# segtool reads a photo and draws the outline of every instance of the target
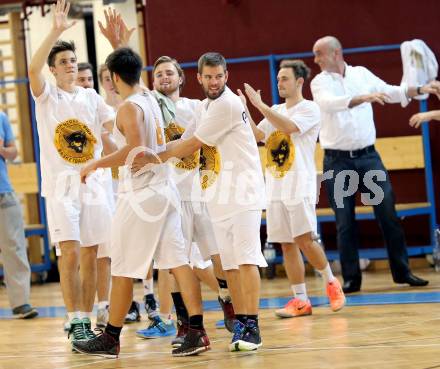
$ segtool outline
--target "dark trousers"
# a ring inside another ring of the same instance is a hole
[[[408,257],[403,229],[397,216],[395,208],[395,198],[389,176],[378,153],[373,149],[372,151],[353,158],[341,156],[326,152],[324,158],[324,173],[333,169],[333,175],[331,179],[326,179],[325,184],[330,204],[336,215],[337,241],[344,281],[352,280],[360,283],[362,276],[359,264],[359,255],[358,251],[359,241],[355,216],[355,198],[358,191],[374,196],[371,190],[372,186],[366,186],[364,180],[366,173],[373,170],[382,172],[386,180],[380,181],[375,178],[374,182],[383,192],[384,196],[382,201],[377,205],[373,205],[375,217],[378,221],[384,237],[388,254],[390,266],[393,278],[396,281],[405,277],[409,272]],[[341,174],[337,181],[337,174],[343,171],[355,171],[359,177],[358,190],[351,196],[341,197],[339,189],[347,190],[350,178],[345,175],[345,180],[341,181],[345,172]]]

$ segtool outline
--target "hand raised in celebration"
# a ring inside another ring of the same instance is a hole
[[[70,3],[65,0],[58,0],[56,4],[52,5],[53,19],[53,29],[61,33],[75,25],[76,21],[68,22],[68,15],[70,7]]]
[[[135,30],[135,28],[128,29],[126,24],[119,13],[115,9],[109,8],[109,10],[104,10],[104,14],[106,21],[105,27],[99,20],[98,23],[101,32],[108,40],[114,49],[121,47],[128,46],[129,40],[132,34]]]

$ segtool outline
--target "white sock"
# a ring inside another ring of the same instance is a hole
[[[67,314],[69,322],[70,322],[75,318],[79,318],[79,311],[74,311],[76,312],[67,312]]]
[[[153,278],[149,278],[151,279],[144,279],[143,282],[144,295],[154,294],[154,288],[153,290],[154,283]]]
[[[299,284],[291,285],[292,290],[295,298],[297,298],[301,300],[302,301],[307,301],[308,299],[306,288],[306,284],[304,283]]]
[[[322,270],[317,270],[320,272],[324,279],[326,283],[330,283],[334,281],[335,279],[335,278],[330,267],[329,263],[327,263],[326,267]]]
[[[229,290],[226,288],[219,288],[219,296],[223,301],[227,300],[231,300]]]
[[[172,322],[172,315],[170,314],[165,314],[159,313],[160,317],[165,324],[171,324]]]
[[[89,318],[89,319],[91,318],[91,314],[93,313],[89,312],[79,312],[79,318],[81,319],[85,318]]]
[[[109,301],[99,301],[98,304],[98,309],[106,309],[109,305]]]

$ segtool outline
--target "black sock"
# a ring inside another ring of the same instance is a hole
[[[257,328],[258,326],[258,315],[247,315],[247,318],[251,320],[254,320],[256,323]]]
[[[236,313],[235,318],[243,324],[246,324],[247,320],[247,315],[241,314],[237,314]]]
[[[204,329],[203,322],[203,315],[194,315],[189,317],[189,327],[193,329],[201,330]]]
[[[175,307],[177,319],[181,321],[183,325],[184,324],[188,324],[189,323],[189,319],[188,312],[184,303],[180,292],[175,292],[171,293],[172,297]]]
[[[113,326],[109,323],[108,323],[105,329],[105,333],[106,333],[113,337],[116,341],[119,341],[119,338],[121,333],[122,327],[117,327]]]
[[[216,278],[218,282],[219,287],[222,288],[226,289],[228,288],[227,281],[222,279]]]
[[[147,300],[155,300],[154,294],[146,294],[148,295],[144,295],[144,298]]]

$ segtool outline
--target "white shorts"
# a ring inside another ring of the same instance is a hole
[[[189,256],[190,265],[192,268],[205,269],[211,266],[212,266],[212,261],[210,260],[205,261],[200,252],[198,245],[194,242],[191,244]]]
[[[116,205],[116,211],[112,222],[111,243],[111,275],[139,279],[145,279],[153,259],[158,269],[170,269],[189,264],[189,260],[182,233],[181,222],[178,208],[180,204],[177,191],[172,183],[164,183],[155,187],[147,187],[132,193],[119,194]]]
[[[97,259],[110,257],[110,242],[105,242],[98,245],[97,255]],[[53,246],[55,247],[55,253],[57,257],[61,256],[61,250],[59,246],[59,243],[55,243]]]
[[[111,255],[110,254],[111,241],[107,241],[98,245],[97,258],[97,259],[104,258],[110,258]]]
[[[216,239],[222,264],[224,270],[238,269],[239,265],[249,264],[253,265],[257,265],[261,267],[267,267],[267,263],[261,251],[260,229],[261,221],[261,211],[257,210],[250,210],[242,212],[222,221],[217,222],[213,222],[213,226]]]
[[[104,182],[103,186],[105,190],[107,200],[111,213],[112,218],[114,216],[116,204],[115,203],[115,194],[117,190],[117,185],[115,191],[114,185],[114,181],[112,177],[112,173],[110,168],[104,169]],[[98,250],[97,255],[97,259],[110,257],[110,239],[105,242],[98,245]]]
[[[280,201],[268,203],[266,212],[267,230],[267,238],[268,242],[285,243],[292,243],[294,238],[310,232],[312,232],[312,236],[317,233],[317,227],[316,208],[314,203],[305,200],[298,204],[286,206],[284,203]]]
[[[194,260],[190,259],[192,264],[198,261],[207,261],[211,260],[211,256],[219,253],[211,222],[207,208],[206,203],[198,202],[182,201],[182,229],[188,254],[198,259]],[[194,249],[193,242],[197,243],[198,251],[190,251]]]
[[[109,229],[111,222],[111,212],[108,203],[104,198],[97,201],[86,201],[86,196],[91,195],[93,199],[97,196],[91,193],[85,184],[81,184],[78,197],[74,199],[65,198],[60,200],[54,196],[46,198],[47,219],[50,238],[52,243],[57,243],[70,240],[79,241],[82,247],[93,246],[108,241],[109,233]]]

